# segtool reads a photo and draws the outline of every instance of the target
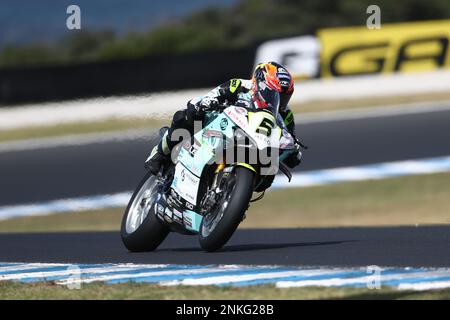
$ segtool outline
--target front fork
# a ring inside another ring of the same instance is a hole
[[[201,214],[206,214],[212,210],[217,203],[219,203],[222,197],[225,196],[224,191],[226,186],[227,180],[234,169],[236,165],[227,166],[223,163],[219,163],[214,172],[214,176],[213,180],[211,184],[208,188],[204,198],[200,204],[201,210]]]

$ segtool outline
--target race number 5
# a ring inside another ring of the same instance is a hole
[[[257,133],[265,134],[267,136],[271,136],[272,128],[274,127],[274,123],[268,118],[264,118],[261,122],[256,130]]]

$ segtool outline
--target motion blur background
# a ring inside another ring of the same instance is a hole
[[[92,230],[118,230],[123,209],[134,187],[144,173],[143,162],[156,141],[154,130],[169,123],[172,112],[184,107],[189,98],[201,95],[230,78],[249,78],[256,63],[271,60],[284,64],[297,79],[291,107],[295,114],[298,134],[309,147],[291,185],[280,178],[262,201],[251,206],[242,227],[310,227],[438,224],[450,223],[450,92],[450,2],[446,0],[367,1],[363,0],[296,1],[280,0],[199,0],[195,1],[45,0],[3,0],[0,4],[0,232]],[[66,20],[71,16],[65,10],[74,3],[81,9],[81,30],[68,30]],[[381,28],[374,28],[373,11],[367,12],[369,4],[380,7]]]

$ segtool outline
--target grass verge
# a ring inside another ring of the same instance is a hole
[[[113,284],[111,285],[100,283],[82,285],[80,290],[69,290],[68,288],[50,283],[22,283],[9,281],[0,283],[0,299],[4,300],[9,299],[92,299],[140,299],[163,300],[199,300],[212,299],[227,300],[231,299],[244,300],[273,300],[277,299],[284,300],[325,299],[440,299],[450,299],[450,289],[419,292],[415,291],[399,291],[394,289],[384,288],[377,290],[372,290],[364,288],[329,288],[325,287],[277,288],[272,285],[267,285],[243,287],[216,287],[210,286],[194,287],[188,286],[164,287],[151,284],[133,283]]]
[[[146,129],[151,130],[171,123],[167,120],[157,119],[126,118],[128,119],[110,119],[105,121],[93,122],[78,123],[62,124],[53,126],[35,127],[31,127],[8,130],[0,130],[0,142],[4,142],[11,141],[28,139],[52,137],[76,134],[78,134],[110,132],[133,129]]]
[[[377,226],[440,224],[450,224],[450,173],[440,173],[387,179],[383,180],[351,182],[325,186],[286,189],[269,191],[264,199],[251,205],[246,219],[239,228],[284,228],[309,227]],[[94,231],[119,230],[123,212],[123,208],[110,209],[32,217],[23,217],[4,221],[0,221],[0,232],[88,231]]]
[[[279,190],[268,193],[267,197],[258,202],[250,209],[248,221],[244,221],[242,227],[254,228],[287,227],[329,227],[352,226],[382,226],[405,225],[438,224],[450,224],[450,173],[438,173],[440,174],[421,175],[379,180],[353,182],[324,186]]]

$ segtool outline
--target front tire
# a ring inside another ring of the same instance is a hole
[[[244,167],[237,167],[234,172],[235,180],[231,190],[229,190],[220,204],[218,204],[218,212],[212,212],[207,214],[203,219],[200,227],[199,238],[200,246],[207,251],[215,251],[221,248],[231,237],[242,220],[244,214],[248,207],[253,192],[254,174],[255,173]],[[214,216],[207,216],[209,215],[216,215]]]
[[[167,236],[170,230],[158,220],[154,212],[154,203],[158,195],[157,190],[155,190],[156,182],[156,177],[149,172],[144,177],[139,184],[132,196],[125,211],[122,221],[121,228],[121,234],[122,242],[128,250],[134,252],[153,251],[158,247]]]

